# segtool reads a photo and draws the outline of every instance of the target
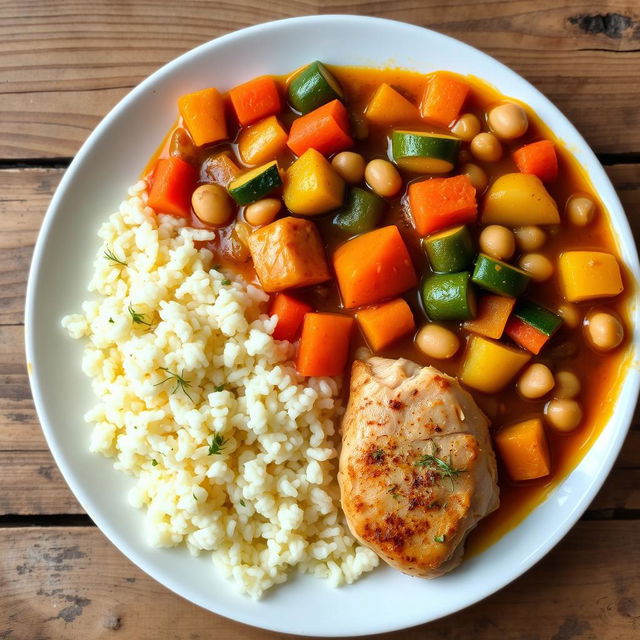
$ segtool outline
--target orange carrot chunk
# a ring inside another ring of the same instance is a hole
[[[484,295],[479,301],[477,314],[475,318],[464,323],[464,328],[475,333],[494,339],[500,339],[503,333],[508,320],[516,301],[514,298],[497,295]]]
[[[334,253],[333,262],[344,307],[351,308],[376,303],[387,298],[395,297],[417,284],[417,277],[406,246],[397,227],[393,225],[374,230],[356,237],[340,246]]]
[[[178,101],[179,111],[190,134],[195,144],[199,146],[219,141],[227,138],[227,132],[223,99],[216,88],[208,88],[200,91],[182,96]]]
[[[278,293],[274,298],[270,308],[270,315],[278,315],[278,322],[272,336],[277,340],[286,340],[293,342],[297,337],[306,314],[312,312],[313,308],[309,305],[300,301],[295,298],[284,293]]]
[[[158,159],[151,178],[151,186],[148,199],[148,205],[158,213],[170,214],[175,216],[189,218],[191,210],[191,197],[196,185],[198,174],[197,170],[190,164],[178,157]]]
[[[343,373],[348,357],[350,340],[354,321],[352,317],[338,314],[326,313],[307,313],[304,317],[302,335],[300,341],[297,362],[297,371],[304,376],[334,376]]]
[[[229,90],[229,96],[239,122],[243,126],[250,124],[261,119],[278,113],[281,109],[281,102],[277,86],[273,78],[269,76],[262,76]]]
[[[528,420],[508,426],[500,430],[495,437],[495,442],[501,458],[512,480],[517,481],[524,481],[542,477],[548,475],[551,470],[549,448],[542,421],[538,418]]]
[[[314,148],[321,153],[327,155],[343,150],[353,145],[353,141],[348,132],[349,128],[348,112],[340,100],[334,100],[309,113],[294,120],[290,129],[288,143],[289,148],[299,157],[310,148]]]
[[[460,175],[448,178],[434,178],[412,183],[408,191],[410,208],[417,233],[423,236],[443,228],[475,221],[477,213],[476,191],[466,175]]]
[[[365,112],[365,118],[372,123],[379,125],[397,125],[405,123],[413,123],[419,121],[419,112],[417,107],[415,106],[401,94],[386,83],[382,83],[375,92],[368,105]]]
[[[405,300],[399,298],[381,305],[361,310],[356,314],[356,318],[368,344],[375,351],[379,351],[392,343],[415,328],[415,323],[413,315],[409,306]]]
[[[546,334],[520,319],[516,317],[511,317],[506,326],[505,333],[515,342],[520,346],[534,354],[539,354],[544,345],[550,340],[551,336]]]
[[[537,142],[526,145],[520,148],[513,153],[513,158],[520,172],[526,174],[531,174],[535,175],[544,182],[549,182],[556,179],[558,171],[558,164],[554,143],[548,140],[542,140]]]
[[[468,84],[454,76],[446,73],[436,72],[426,88],[421,102],[420,109],[421,116],[425,121],[438,126],[447,127],[457,118],[469,91]]]

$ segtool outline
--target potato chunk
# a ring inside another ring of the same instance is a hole
[[[614,297],[624,290],[619,266],[615,257],[611,254],[605,252],[589,251],[569,251],[563,253],[559,259],[559,274],[562,287],[565,297],[569,302],[576,302],[604,297]]]
[[[291,288],[307,286],[320,283],[330,279],[330,274],[319,234],[313,222],[291,217],[285,217],[259,229],[249,236],[249,246],[255,269],[264,290],[269,293]]]

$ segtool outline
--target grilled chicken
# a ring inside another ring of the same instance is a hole
[[[375,357],[365,362],[358,360],[353,363],[349,401],[342,425],[342,447],[338,477],[343,509],[353,535],[392,566],[408,574],[426,578],[438,577],[456,567],[462,561],[465,537],[480,519],[498,507],[499,499],[495,458],[489,438],[488,421],[469,394],[452,378],[431,367],[423,367],[404,359],[392,360]]]

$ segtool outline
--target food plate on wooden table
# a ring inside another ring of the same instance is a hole
[[[163,585],[204,608],[238,621],[281,632],[323,636],[362,635],[404,628],[456,612],[505,586],[545,555],[570,529],[603,485],[627,433],[638,394],[638,256],[625,214],[601,165],[574,126],[538,91],[509,68],[457,40],[405,23],[353,16],[313,16],[263,24],[226,35],[185,54],[147,78],[106,116],[77,154],[53,197],[36,246],[28,286],[25,329],[31,386],[45,436],[65,479],[89,516],[124,554]]]

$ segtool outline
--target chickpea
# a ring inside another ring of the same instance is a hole
[[[496,136],[490,133],[478,133],[471,141],[470,146],[472,154],[479,160],[485,162],[497,162],[502,156],[503,151],[502,146]]]
[[[478,192],[484,191],[488,184],[488,179],[487,175],[479,165],[472,163],[466,163],[461,166],[461,173],[467,176],[474,187]]]
[[[451,132],[456,136],[467,142],[472,140],[481,130],[481,124],[478,118],[473,113],[466,113],[461,116],[451,128]]]
[[[264,198],[253,203],[247,206],[244,211],[244,217],[247,222],[253,226],[257,226],[266,225],[274,221],[282,206],[281,200],[274,198]]]
[[[514,229],[517,244],[521,251],[535,251],[541,248],[546,243],[546,234],[539,226],[524,226]]]
[[[367,164],[365,170],[365,177],[366,181],[376,194],[385,197],[391,197],[397,195],[402,187],[402,179],[399,173],[393,164],[386,160],[380,159],[374,159]]]
[[[519,105],[512,103],[504,103],[491,109],[488,114],[488,122],[492,131],[500,138],[506,140],[510,140],[520,137],[525,134],[528,128],[528,118],[524,109]]]
[[[572,399],[579,395],[581,388],[580,378],[572,372],[568,371],[558,371],[555,376],[555,386],[554,397],[560,399]]]
[[[569,303],[564,303],[557,308],[557,313],[563,320],[567,327],[573,329],[578,327],[582,320],[579,309],[576,305]]]
[[[547,394],[554,387],[555,383],[554,377],[550,369],[546,365],[539,363],[534,363],[528,367],[520,377],[517,386],[518,390],[523,397],[529,399],[537,399]]]
[[[226,189],[216,184],[205,184],[198,187],[192,194],[192,207],[197,217],[204,222],[214,226],[226,226],[230,221],[234,213],[234,207]]]
[[[624,329],[621,323],[617,317],[610,313],[602,311],[598,311],[587,316],[585,326],[587,338],[590,344],[599,351],[608,351],[613,349],[621,343],[624,337]]]
[[[513,255],[515,251],[515,239],[513,234],[510,230],[503,226],[497,225],[490,225],[481,232],[479,239],[480,250],[490,256],[500,260],[509,260]]]
[[[348,183],[355,184],[359,183],[363,180],[365,172],[365,161],[362,155],[354,152],[346,151],[337,154],[332,160],[331,163],[336,172]]]
[[[537,282],[542,282],[547,280],[550,278],[554,271],[553,263],[544,255],[537,253],[529,253],[522,256],[519,261],[519,265],[521,269],[528,273],[533,280]]]
[[[416,336],[416,344],[421,351],[429,357],[437,359],[447,359],[453,357],[458,350],[460,345],[460,341],[457,335],[448,329],[444,327],[434,324],[427,324],[419,330]]]
[[[596,213],[596,204],[592,199],[585,195],[574,194],[569,199],[565,209],[567,217],[572,224],[581,227],[587,226],[594,220]]]
[[[545,409],[545,416],[551,427],[560,432],[568,432],[574,430],[580,423],[582,419],[582,410],[580,405],[577,401],[570,399],[553,399],[546,404]]]

